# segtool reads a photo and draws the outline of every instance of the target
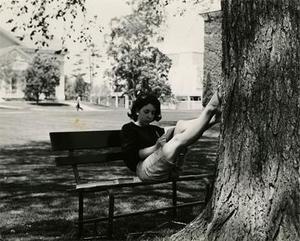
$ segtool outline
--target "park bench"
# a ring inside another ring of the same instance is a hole
[[[190,175],[183,175],[178,178],[170,180],[157,182],[142,182],[136,177],[126,177],[110,178],[105,180],[91,181],[87,182],[81,178],[79,170],[81,166],[85,167],[91,164],[101,164],[108,163],[112,165],[114,161],[122,160],[122,156],[120,138],[120,130],[106,130],[102,131],[88,131],[66,132],[51,132],[50,137],[52,148],[56,155],[55,160],[57,166],[68,166],[72,167],[75,179],[75,187],[71,190],[76,192],[78,196],[78,234],[81,238],[83,231],[83,225],[89,223],[96,223],[100,221],[108,221],[108,236],[112,238],[113,228],[113,219],[135,215],[156,212],[167,210],[172,210],[175,217],[177,208],[182,207],[204,204],[207,200],[201,200],[183,203],[177,203],[177,183],[184,181],[205,180],[212,177],[208,174]],[[172,205],[165,207],[143,211],[128,213],[114,214],[114,207],[115,201],[114,190],[118,189],[118,193],[123,188],[131,188],[141,186],[153,185],[153,189],[158,184],[164,183],[171,183]],[[108,196],[108,216],[104,217],[89,219],[84,219],[83,213],[84,203],[84,194],[91,192],[105,192]]]

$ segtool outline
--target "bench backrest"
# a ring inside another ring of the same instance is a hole
[[[57,151],[70,150],[68,151],[74,150],[93,149],[111,147],[116,147],[121,146],[120,135],[120,130],[106,130],[104,131],[88,131],[66,132],[50,132],[50,137],[52,148],[52,150]]]
[[[51,146],[53,151],[68,151],[68,155],[59,156],[55,158],[56,164],[57,166],[72,165],[94,163],[101,163],[113,161],[122,159],[121,145],[120,136],[120,130],[106,130],[104,131],[89,131],[67,132],[51,132],[50,135]],[[92,150],[92,149],[98,152],[90,152],[86,153],[82,152],[77,153],[76,151]]]
[[[120,137],[120,130],[106,130],[104,131],[88,131],[66,132],[51,132],[50,135],[51,146],[53,151],[68,151],[68,154],[61,155],[55,158],[56,166],[72,166],[76,183],[80,183],[81,179],[77,165],[82,164],[105,163],[118,160],[122,160],[121,144]],[[95,150],[94,152],[90,151],[85,153],[84,150]]]
[[[80,131],[72,132],[74,131],[64,132],[49,132],[52,149],[54,151],[61,151],[64,153],[61,155],[56,157],[55,160],[57,166],[72,166],[76,183],[81,183],[81,179],[77,165],[80,164],[92,164],[97,163],[97,164],[110,162],[118,160],[123,160],[123,155],[121,149],[121,140],[120,136],[121,132],[120,130],[106,130],[102,131]],[[179,155],[183,159],[184,153]],[[89,150],[87,152],[84,150]],[[68,153],[66,154],[66,150]]]

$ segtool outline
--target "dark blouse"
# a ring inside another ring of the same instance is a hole
[[[138,153],[140,149],[152,146],[156,143],[157,139],[164,134],[164,129],[160,127],[153,125],[149,125],[141,127],[133,123],[134,122],[130,122],[122,126],[121,133],[121,137],[122,149],[124,157],[124,161],[127,167],[131,170],[135,172],[137,164],[141,160]]]

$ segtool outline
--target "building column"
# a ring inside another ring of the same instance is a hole
[[[125,109],[129,109],[129,96],[127,95],[125,95]]]
[[[118,95],[115,95],[115,107],[118,108]]]
[[[65,99],[65,87],[64,64],[64,56],[57,58],[60,64],[60,79],[59,84],[55,89],[55,95],[56,99],[60,101],[64,101]]]

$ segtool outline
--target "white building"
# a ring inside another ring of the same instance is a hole
[[[173,93],[176,97],[176,108],[183,109],[198,109],[202,108],[202,104],[201,100],[203,85],[204,36],[204,18],[197,14],[190,13],[182,16],[169,16],[166,24],[166,28],[164,36],[164,42],[158,46],[162,52],[168,55],[168,57],[172,59],[172,66],[169,75],[169,81]]]
[[[23,90],[25,86],[23,75],[23,71],[27,69],[35,53],[35,47],[29,47],[22,42],[17,39],[9,32],[1,28],[0,29],[0,99],[19,99],[24,98],[24,94]],[[64,55],[58,55],[53,53],[56,51],[49,49],[44,49],[39,52],[45,54],[56,57],[60,64],[60,84],[56,88],[55,98],[59,100],[65,100],[64,85]]]

